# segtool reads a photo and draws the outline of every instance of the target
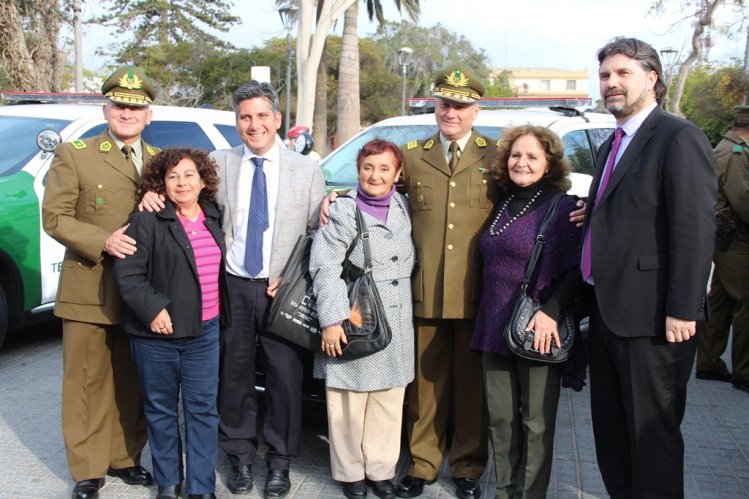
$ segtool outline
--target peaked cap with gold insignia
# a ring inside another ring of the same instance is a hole
[[[156,93],[153,84],[140,69],[130,66],[117,69],[102,85],[102,94],[112,102],[133,106],[148,106],[153,102]]]
[[[485,92],[485,87],[473,73],[464,66],[460,64],[455,64],[445,69],[438,74],[434,83],[434,87],[433,96],[440,98],[458,102],[471,104],[476,102],[482,97]]]

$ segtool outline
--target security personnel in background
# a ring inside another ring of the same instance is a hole
[[[749,391],[749,143],[749,106],[735,106],[734,111],[734,121],[732,130],[728,131],[715,149],[715,167],[719,183],[716,210],[716,222],[718,227],[714,257],[714,273],[708,298],[709,308],[709,319],[704,330],[698,335],[697,378],[732,382],[736,388]],[[732,375],[721,357],[726,348],[731,327],[733,328],[732,345]]]
[[[490,165],[496,156],[496,144],[471,128],[480,110],[478,102],[485,90],[481,82],[463,65],[455,64],[437,75],[433,92],[438,133],[424,141],[410,141],[403,148],[404,185],[408,193],[412,211],[413,236],[417,252],[417,264],[413,281],[414,314],[416,318],[417,355],[416,378],[408,389],[408,431],[411,462],[408,473],[395,488],[399,497],[415,497],[421,495],[425,484],[436,479],[445,454],[449,450],[449,467],[460,498],[478,498],[481,493],[478,481],[486,466],[488,433],[483,386],[481,357],[469,350],[480,293],[480,258],[478,254],[479,235],[491,213],[496,196],[496,183],[490,179]],[[451,411],[454,416],[451,441],[448,446],[448,415]]]
[[[114,72],[103,84],[102,91],[107,100],[102,109],[109,128],[97,137],[61,144],[57,149],[50,170],[42,206],[43,225],[46,232],[66,248],[55,306],[55,315],[63,319],[63,355],[62,427],[70,472],[76,482],[72,495],[73,499],[97,498],[107,475],[117,477],[132,485],[153,485],[152,477],[140,464],[140,453],[146,442],[146,427],[135,368],[131,358],[128,336],[119,326],[122,304],[113,275],[114,259],[131,255],[137,250],[134,240],[124,234],[130,215],[135,210],[142,168],[157,151],[141,139],[141,132],[151,120],[152,112],[150,106],[155,96],[154,86],[141,71],[133,67],[124,67]]]

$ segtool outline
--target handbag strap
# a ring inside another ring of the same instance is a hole
[[[529,284],[535,270],[536,265],[540,256],[545,239],[545,233],[552,218],[556,207],[559,201],[564,194],[560,192],[551,199],[549,207],[540,225],[535,244],[530,258],[528,262],[521,286],[521,293],[525,295]]]
[[[354,240],[360,239],[363,245],[364,263],[364,272],[371,272],[372,266],[371,247],[370,247],[368,226],[358,205],[353,197],[346,195],[342,195],[337,198],[348,198],[354,201],[356,210],[355,214],[357,229],[357,235]],[[352,244],[349,248],[346,254],[346,259],[347,261],[356,244]]]

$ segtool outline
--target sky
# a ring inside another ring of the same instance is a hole
[[[665,0],[672,10],[661,16],[647,13],[654,0],[526,0],[522,1],[480,0],[421,0],[420,26],[431,26],[440,23],[453,32],[464,35],[474,47],[485,51],[493,67],[543,67],[578,71],[587,70],[589,74],[589,91],[595,102],[599,95],[596,72],[598,64],[595,55],[595,51],[615,36],[633,36],[649,43],[657,49],[674,48],[686,57],[691,28],[688,22],[672,28],[672,23],[685,16],[678,10],[683,0]],[[236,0],[232,12],[242,20],[223,36],[240,49],[260,46],[269,39],[285,35],[274,0]],[[714,46],[709,51],[709,62],[726,63],[743,58],[746,41],[744,27],[735,25],[731,36],[713,35]],[[100,29],[85,27],[84,32],[84,66],[89,69],[97,69],[108,61],[94,55],[97,47],[109,42],[111,35]],[[375,31],[376,25],[368,21],[364,8],[360,8],[359,36],[367,36]],[[382,0],[386,18],[395,21],[401,20],[392,0]],[[724,20],[739,17],[728,7],[723,7],[718,16]],[[84,19],[95,13],[96,3],[84,2]],[[340,34],[343,22],[341,17],[334,32]]]

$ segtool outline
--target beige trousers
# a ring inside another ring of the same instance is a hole
[[[108,467],[123,468],[139,464],[141,451],[146,443],[146,424],[139,389],[137,374],[131,356],[128,336],[118,325],[100,325],[63,320],[63,361],[62,428],[70,472],[75,481],[104,477]]]
[[[326,388],[331,465],[333,478],[342,482],[352,482],[368,478],[374,481],[393,479],[399,455],[403,405],[405,386],[375,392],[357,392],[332,388]]]

